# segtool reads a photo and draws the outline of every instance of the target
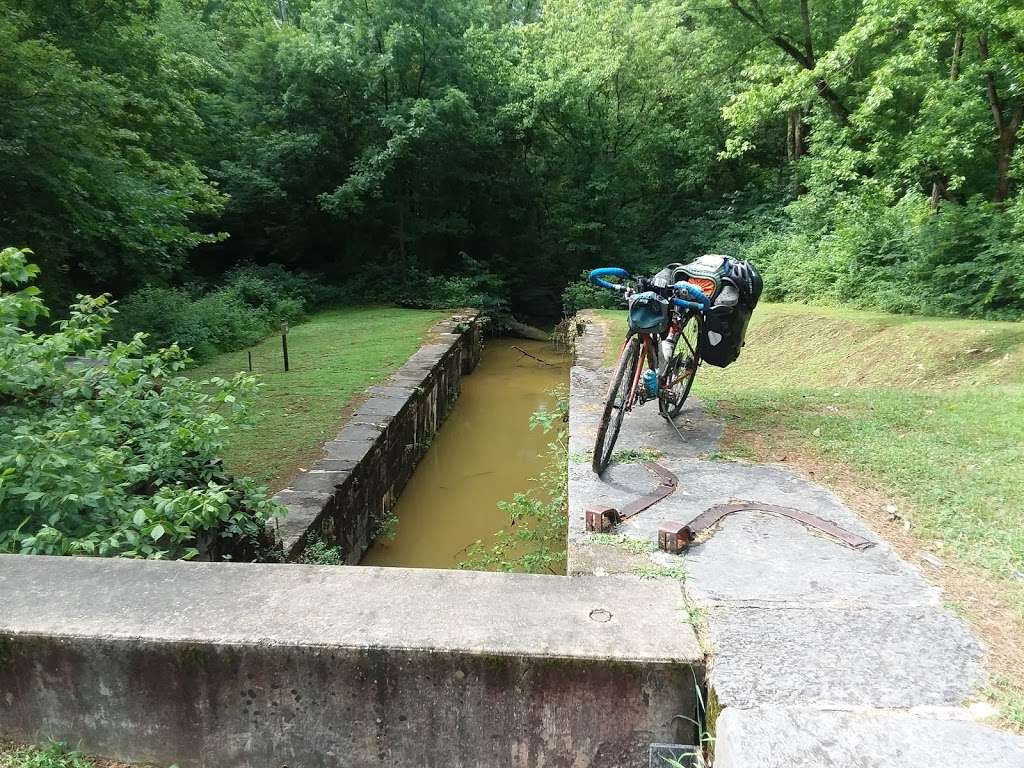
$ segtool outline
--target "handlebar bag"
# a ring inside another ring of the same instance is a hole
[[[668,330],[669,320],[669,302],[652,291],[634,294],[629,301],[628,316],[630,332],[654,333],[663,334]]]

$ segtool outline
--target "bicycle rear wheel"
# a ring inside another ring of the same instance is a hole
[[[692,316],[686,320],[682,328],[672,358],[669,362],[664,379],[659,388],[659,410],[663,416],[673,419],[679,414],[690,392],[700,361],[699,353],[697,348],[701,322],[699,316]]]
[[[601,421],[599,425],[593,453],[592,467],[595,473],[601,476],[609,464],[627,406],[631,406],[629,400],[639,362],[641,345],[639,337],[633,336],[625,344],[613,373]]]

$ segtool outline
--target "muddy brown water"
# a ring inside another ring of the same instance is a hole
[[[378,539],[363,558],[362,565],[445,568],[455,568],[466,558],[465,549],[478,539],[487,542],[495,532],[507,525],[508,517],[497,508],[497,503],[527,489],[544,467],[546,446],[550,438],[539,429],[529,430],[529,416],[541,406],[555,407],[550,391],[568,382],[569,357],[555,353],[549,343],[517,339],[494,339],[487,341],[476,370],[462,380],[462,393],[402,494],[394,510],[398,518],[397,535],[392,541]],[[552,364],[544,365],[522,354],[515,346]]]

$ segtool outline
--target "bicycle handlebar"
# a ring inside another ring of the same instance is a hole
[[[710,305],[710,300],[703,291],[696,286],[686,282],[677,282],[669,288],[672,295],[668,297],[672,304],[681,308],[702,312]],[[623,279],[630,279],[630,273],[622,268],[608,267],[593,269],[587,277],[590,282],[601,287],[621,293],[627,290],[626,286],[609,282],[602,277],[617,277]],[[673,294],[678,292],[686,294],[690,300],[679,298]]]
[[[618,277],[622,279],[628,279],[631,275],[625,270],[620,268],[610,267],[593,269],[589,274],[588,280],[594,284],[609,290],[620,291],[624,290],[625,286],[613,284],[601,278],[606,276],[613,277]]]
[[[703,307],[710,306],[710,299],[701,289],[694,285],[683,281],[675,283],[672,287],[673,290],[683,292],[687,294],[694,300]],[[692,301],[688,303],[694,303]]]

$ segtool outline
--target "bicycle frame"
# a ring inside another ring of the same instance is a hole
[[[640,360],[657,373],[659,380],[659,387],[670,387],[677,383],[664,380],[662,371],[667,368],[667,363],[674,353],[679,340],[683,338],[682,330],[689,321],[697,322],[692,311],[684,315],[673,308],[669,332],[663,339],[659,334],[643,333],[636,334],[641,340]],[[625,411],[629,412],[641,397],[642,389],[641,380],[646,367],[642,364],[638,364],[634,373],[627,398],[624,404]],[[628,334],[620,350],[620,356],[625,349],[634,334]],[[662,342],[671,342],[671,348],[667,352],[662,349]],[[691,348],[691,353],[697,352]]]

